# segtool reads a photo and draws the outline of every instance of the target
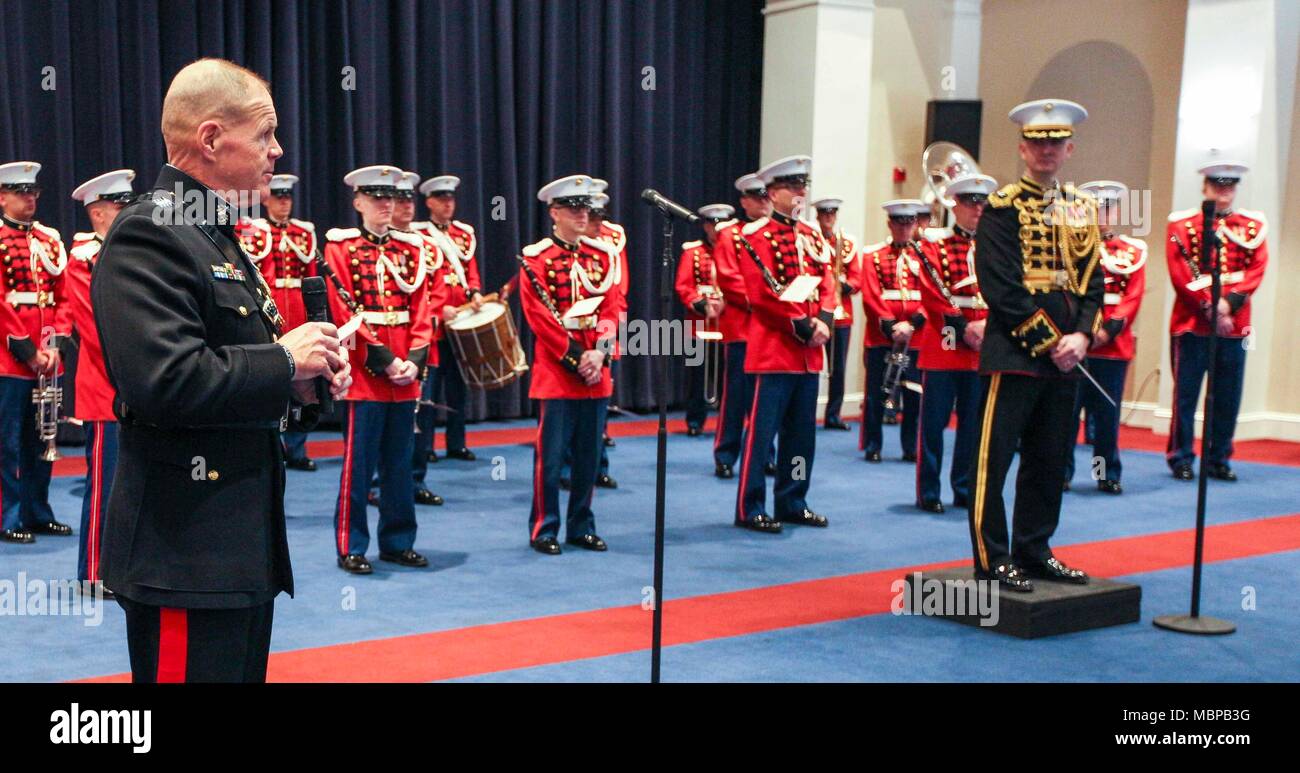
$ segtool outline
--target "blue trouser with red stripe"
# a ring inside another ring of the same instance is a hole
[[[571,483],[566,520],[566,538],[573,539],[595,533],[594,516],[591,505],[597,471],[599,451],[603,444],[601,436],[608,407],[608,399],[541,399],[538,427],[534,448],[533,495],[529,521],[529,539],[558,538],[560,524],[559,483],[566,455],[572,455]]]
[[[274,600],[250,607],[222,609],[191,609],[145,605],[118,595],[117,600],[125,613],[127,638],[133,683],[221,682],[226,683],[265,683],[273,622]]]
[[[415,411],[415,431],[413,439],[413,451],[411,463],[411,471],[415,489],[427,488],[424,483],[429,465],[428,453],[434,450],[435,442],[435,417],[436,409],[428,405],[421,405]],[[435,401],[437,381],[433,368],[429,370],[430,376],[422,383],[421,400],[431,402]],[[459,446],[447,446],[451,448]]]
[[[980,382],[978,371],[950,370],[924,370],[922,374],[923,390],[920,409],[920,446],[917,465],[916,495],[918,504],[941,500],[941,474],[944,446],[944,431],[955,408],[957,415],[957,429],[951,465],[950,480],[955,505],[960,506],[969,502],[969,475],[973,456],[977,448],[979,436],[979,418]]]
[[[825,356],[829,364],[828,397],[824,418],[826,422],[840,421],[844,393],[847,352],[850,344],[851,326],[836,325],[830,338],[824,346]]]
[[[891,352],[891,346],[874,346],[866,349],[865,355],[866,373],[866,393],[864,397],[864,413],[860,436],[860,447],[864,454],[879,453],[883,451],[883,424],[885,396],[883,392],[884,377],[887,366],[886,358]],[[900,389],[902,417],[900,427],[901,446],[905,455],[915,453],[920,397],[916,392],[904,386]],[[916,382],[920,378],[917,366],[919,353],[917,349],[907,349],[910,363],[903,376],[904,380]]]
[[[1171,468],[1192,463],[1196,455],[1193,447],[1195,414],[1203,380],[1209,366],[1209,337],[1187,333],[1172,337],[1171,353],[1175,380],[1170,434],[1167,449],[1167,462]],[[1214,407],[1214,420],[1209,432],[1209,443],[1206,461],[1212,464],[1225,464],[1232,455],[1234,437],[1244,381],[1246,350],[1242,338],[1219,338],[1216,349]]]
[[[715,463],[731,466],[736,464],[742,449],[744,434],[752,401],[755,376],[744,371],[744,363],[747,349],[745,340],[725,343],[725,355],[723,361],[722,387],[717,422],[715,427],[714,456]],[[766,461],[772,463],[776,461],[775,439],[773,438]]]
[[[777,449],[777,475],[774,490],[774,518],[798,515],[807,507],[806,499],[815,455],[816,412],[820,378],[818,373],[756,373],[738,490],[736,521],[747,521],[758,515],[765,515],[766,483],[763,467],[766,462],[766,449],[770,448],[774,438],[779,438]]]
[[[1095,386],[1085,379],[1080,378],[1073,416],[1076,422],[1081,411],[1087,411],[1087,421],[1091,426],[1091,438],[1093,447],[1094,459],[1101,459],[1103,465],[1096,480],[1120,481],[1122,468],[1118,450],[1118,438],[1120,422],[1120,410],[1118,405],[1121,401],[1129,361],[1088,357],[1086,363],[1087,368],[1116,403],[1113,407],[1100,393]],[[1071,480],[1074,472],[1074,453],[1067,458],[1066,481]],[[1072,438],[1077,441],[1077,427]]]
[[[87,469],[83,499],[79,545],[78,580],[95,582],[101,580],[100,556],[105,512],[110,493],[117,460],[118,442],[118,423],[111,421],[87,421],[84,425],[86,432],[86,453]]]
[[[35,380],[0,376],[0,522],[4,530],[19,531],[54,521],[48,495],[52,463],[40,460],[45,445],[39,438],[35,423],[36,413],[32,398]]]
[[[286,459],[294,461],[299,461],[307,458],[306,449],[306,444],[309,433],[301,432],[283,432],[281,437]]]
[[[410,466],[414,443],[414,401],[390,402],[348,400],[343,411],[344,451],[339,496],[335,512],[336,550],[339,556],[351,554],[364,555],[369,545],[369,533],[367,521],[367,494],[372,477],[378,468],[380,487],[378,540],[381,553],[398,553],[413,548],[417,529],[413,500],[414,494]]]

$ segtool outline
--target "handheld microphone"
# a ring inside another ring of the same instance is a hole
[[[329,322],[326,287],[324,277],[306,277],[302,279],[301,292],[308,322]],[[318,376],[314,381],[316,394],[322,412],[333,412],[333,400],[328,379]]]
[[[700,220],[699,216],[677,203],[663,196],[652,188],[646,188],[641,194],[641,198],[646,202],[657,207],[667,215],[685,220],[694,224]]]

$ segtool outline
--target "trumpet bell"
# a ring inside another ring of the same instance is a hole
[[[950,142],[940,141],[927,146],[923,154],[922,165],[927,177],[927,187],[945,207],[952,207],[955,202],[946,196],[946,186],[957,177],[982,174],[978,164],[970,153],[960,146]]]
[[[42,461],[51,463],[59,460],[63,457],[57,450],[52,440],[50,441],[43,452],[40,457]]]

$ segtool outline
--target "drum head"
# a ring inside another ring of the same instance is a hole
[[[492,322],[504,314],[507,308],[502,304],[495,302],[488,302],[483,304],[478,312],[473,312],[468,309],[459,313],[456,318],[446,325],[450,330],[463,331],[475,329]]]

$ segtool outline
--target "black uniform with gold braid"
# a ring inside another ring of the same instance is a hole
[[[1049,541],[1058,523],[1067,455],[1072,452],[1072,433],[1078,430],[1072,412],[1078,376],[1062,373],[1051,360],[1051,350],[1063,336],[1076,332],[1091,336],[1099,324],[1104,295],[1104,273],[1097,267],[1099,256],[1095,200],[1066,186],[1046,190],[1024,177],[993,195],[978,225],[975,267],[989,313],[980,361],[982,388],[979,446],[971,476],[973,483],[970,524],[977,575],[996,576],[1013,565],[1029,573],[1051,575]],[[1008,536],[1002,491],[1005,477],[1017,448],[1022,456],[1016,487],[1013,534]]]

